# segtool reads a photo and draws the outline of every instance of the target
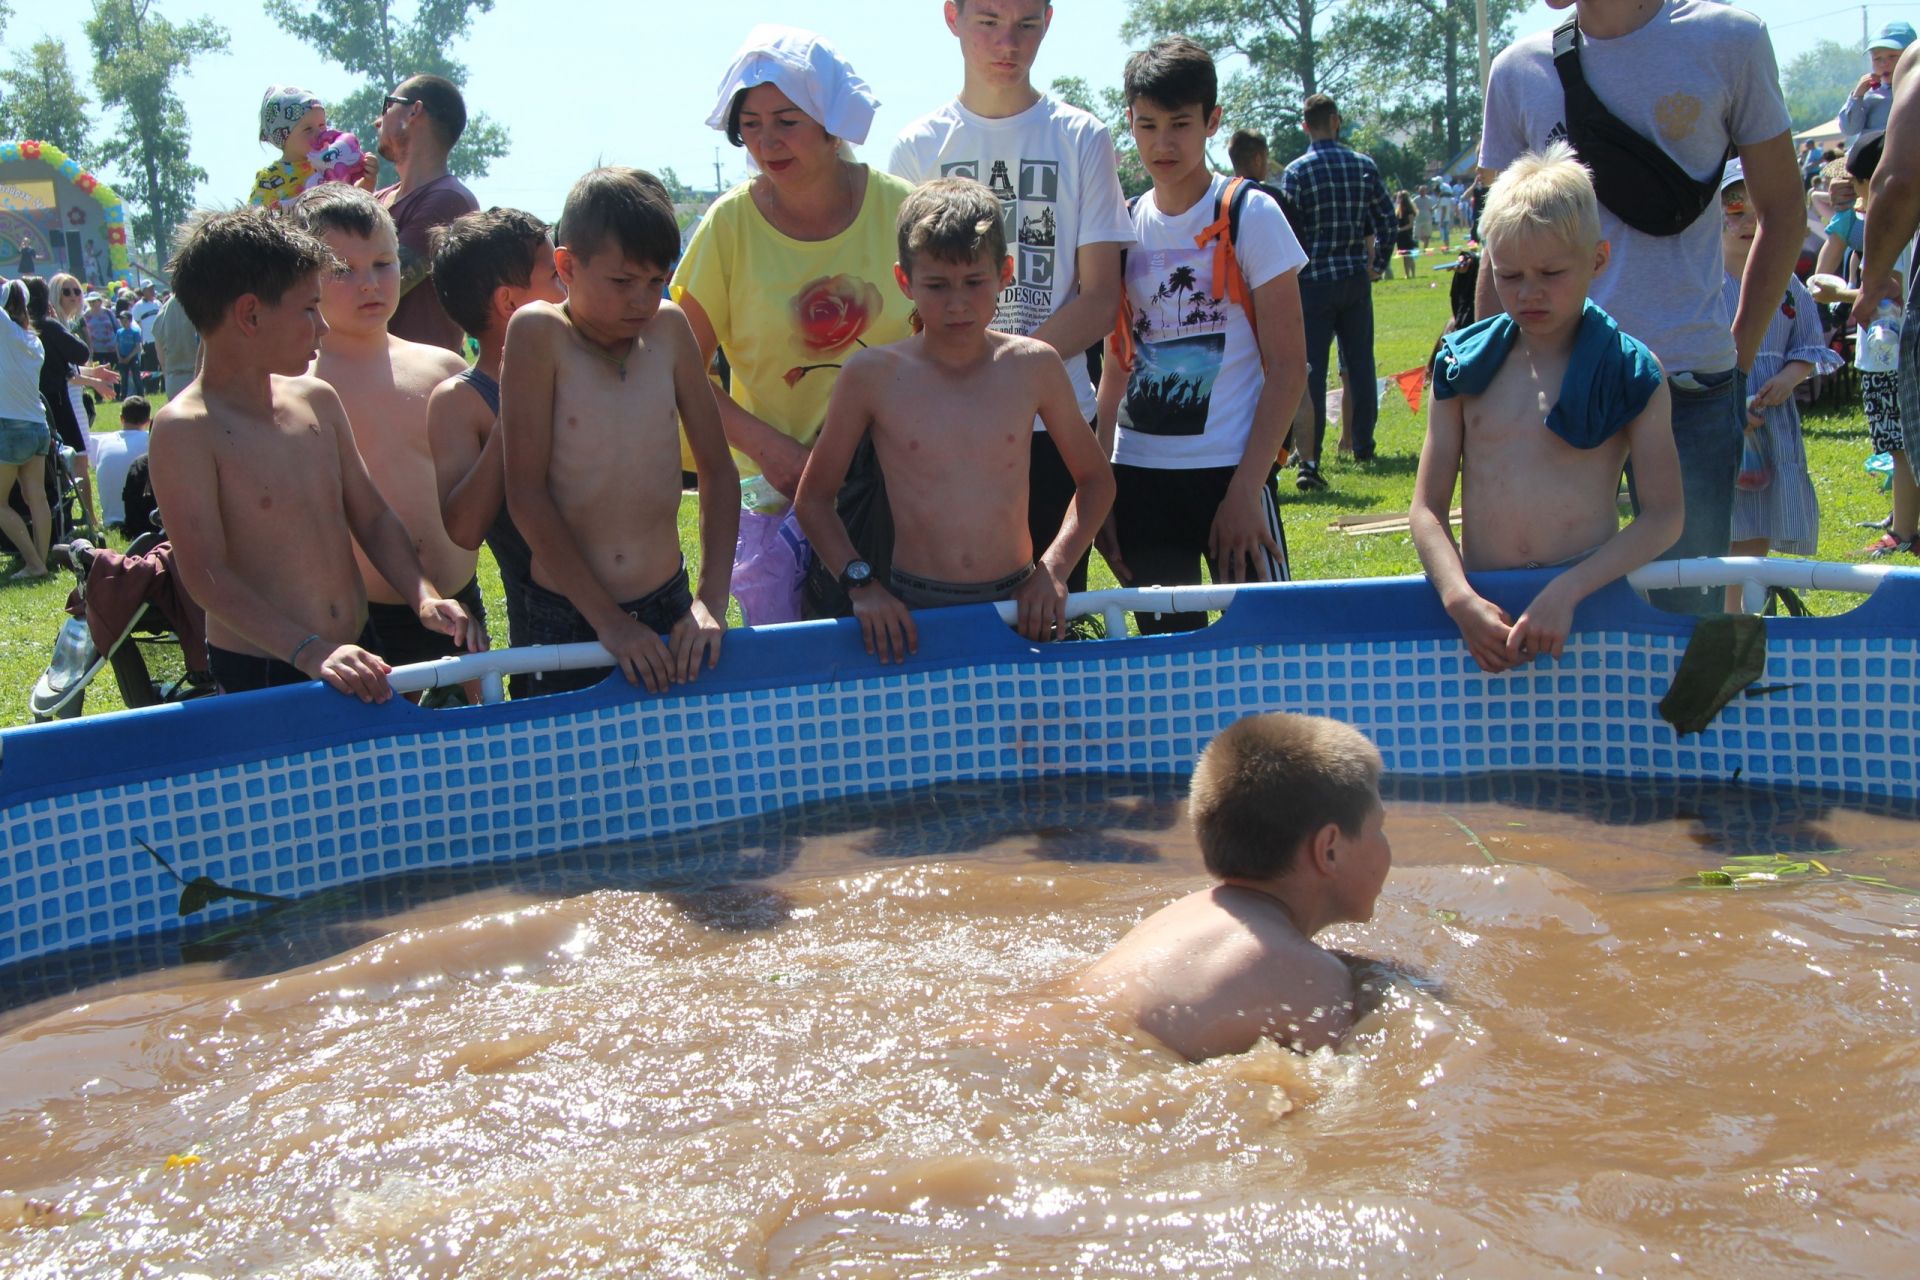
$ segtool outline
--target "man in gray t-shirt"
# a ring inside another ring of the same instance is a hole
[[[1709,0],[1668,0],[1647,14],[1641,0],[1578,0],[1581,70],[1597,96],[1615,116],[1661,147],[1688,173],[1703,179],[1718,173],[1731,146],[1742,158],[1759,225],[1735,316],[1727,315],[1722,293],[1721,220],[1713,203],[1683,232],[1662,238],[1635,231],[1602,206],[1602,232],[1611,245],[1611,262],[1594,283],[1591,296],[1630,334],[1652,348],[1672,382],[1674,431],[1685,485],[1687,528],[1666,558],[1726,554],[1744,414],[1744,382],[1804,239],[1802,191],[1771,43],[1763,22],[1741,10]],[[1541,31],[1517,41],[1495,58],[1490,77],[1480,158],[1482,181],[1490,182],[1523,151],[1540,151],[1567,136],[1565,97],[1552,58],[1552,31]],[[1709,611],[1714,597],[1708,592],[1654,592],[1655,603],[1692,612]],[[1497,311],[1492,271],[1480,272],[1476,302],[1479,316]]]

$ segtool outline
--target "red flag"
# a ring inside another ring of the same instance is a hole
[[[1418,367],[1393,375],[1393,380],[1397,385],[1413,413],[1418,416],[1422,408],[1424,387],[1425,371],[1424,367]]]

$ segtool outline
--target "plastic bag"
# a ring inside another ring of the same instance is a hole
[[[1773,477],[1773,470],[1764,439],[1764,427],[1749,427],[1743,433],[1743,446],[1736,482],[1737,489],[1752,492],[1764,490],[1769,486]]]

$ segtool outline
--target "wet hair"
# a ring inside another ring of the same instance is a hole
[[[1479,223],[1482,242],[1488,244],[1525,233],[1546,233],[1565,243],[1584,249],[1597,245],[1602,237],[1598,203],[1590,174],[1566,142],[1555,142],[1543,153],[1529,151],[1522,154],[1501,173],[1488,192]]]
[[[330,232],[339,232],[372,240],[383,228],[397,238],[397,230],[390,214],[373,196],[359,187],[337,182],[328,182],[302,193],[295,202],[291,212],[295,224],[314,238],[322,238]]]
[[[1323,130],[1329,127],[1333,119],[1338,113],[1338,109],[1333,98],[1323,93],[1316,93],[1306,98],[1303,109],[1303,123],[1308,129]]]
[[[1239,173],[1256,156],[1268,153],[1268,143],[1265,135],[1257,131],[1242,128],[1235,130],[1228,144],[1228,158],[1232,167]]]
[[[549,227],[537,217],[518,209],[496,208],[464,214],[448,224],[432,228],[429,234],[434,289],[446,313],[467,333],[479,338],[492,324],[491,306],[494,292],[502,286],[525,287],[530,284],[538,245],[548,240]]]
[[[460,140],[467,123],[467,113],[463,96],[457,86],[443,77],[432,75],[416,75],[402,82],[392,95],[419,103],[443,145],[450,149]]]
[[[997,196],[981,183],[964,177],[932,180],[915,189],[901,205],[897,223],[897,252],[901,268],[911,277],[915,261],[923,256],[955,265],[969,265],[985,254],[997,267],[1008,255],[1003,209]]]
[[[1174,36],[1157,41],[1145,50],[1133,54],[1126,63],[1123,76],[1123,92],[1129,108],[1141,97],[1169,111],[1198,104],[1203,115],[1210,117],[1217,104],[1218,94],[1217,72],[1211,54],[1202,46],[1185,36]]]
[[[52,291],[48,281],[36,275],[20,277],[27,290],[27,305],[29,318],[36,324],[51,319],[52,307]],[[61,277],[55,276],[55,281]]]
[[[591,259],[611,244],[631,262],[670,270],[679,259],[681,243],[678,223],[670,194],[656,176],[643,170],[624,167],[599,167],[582,176],[568,193],[555,231],[555,242],[582,259]]]
[[[151,420],[151,409],[148,401],[141,395],[130,395],[122,402],[121,413],[122,427],[142,425]]]
[[[193,214],[178,230],[175,251],[167,266],[175,295],[193,327],[204,336],[213,333],[224,323],[229,307],[241,297],[251,295],[270,305],[278,303],[288,290],[335,266],[336,260],[326,245],[288,220],[256,208]]]
[[[1378,750],[1355,729],[1329,718],[1271,712],[1240,719],[1216,736],[1203,752],[1190,784],[1189,813],[1207,870],[1217,878],[1269,879],[1289,872],[1300,849],[1326,824],[1333,823],[1350,836],[1357,835],[1378,804],[1382,761]]]

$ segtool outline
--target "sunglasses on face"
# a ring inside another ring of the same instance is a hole
[[[80,296],[81,290],[77,288],[69,287],[64,287],[61,291],[63,296]]]
[[[384,98],[382,108],[382,114],[389,110],[395,105],[412,105],[415,100],[393,95],[389,95]]]

